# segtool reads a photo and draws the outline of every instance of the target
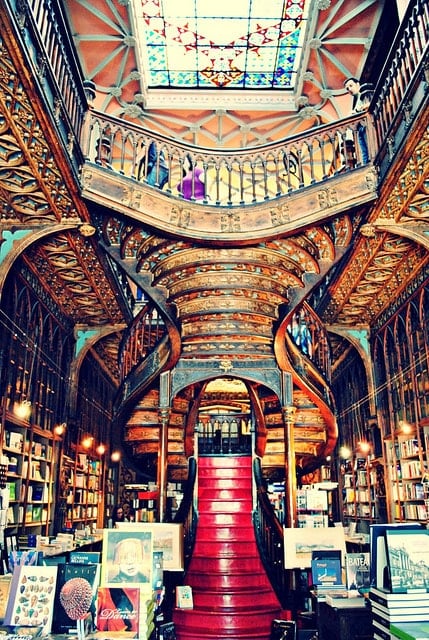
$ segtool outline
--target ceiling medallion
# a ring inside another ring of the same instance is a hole
[[[94,226],[87,223],[85,223],[81,225],[80,224],[79,231],[83,237],[90,237],[94,235],[96,231],[96,229]]]

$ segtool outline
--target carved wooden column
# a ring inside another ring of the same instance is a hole
[[[157,473],[157,482],[159,494],[159,503],[158,507],[159,521],[163,522],[165,517],[167,496],[167,479],[168,457],[168,427],[170,415],[170,399],[171,389],[170,372],[165,372],[160,375],[159,412],[160,426]]]
[[[293,430],[295,419],[296,408],[293,404],[293,383],[291,374],[283,371],[281,374],[281,393],[282,411],[284,427],[285,455],[285,488],[286,526],[291,528],[295,526],[296,520],[296,467],[294,437]]]

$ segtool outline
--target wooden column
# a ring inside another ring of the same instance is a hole
[[[295,419],[296,407],[290,405],[283,408],[284,433],[285,439],[285,500],[287,508],[286,518],[287,517],[286,527],[292,528],[296,526],[296,468],[295,451],[293,429]]]
[[[158,454],[157,477],[157,482],[159,495],[158,512],[159,523],[164,521],[166,511],[167,493],[167,479],[168,457],[168,428],[170,413],[171,380],[169,371],[160,375],[159,407],[160,429]]]

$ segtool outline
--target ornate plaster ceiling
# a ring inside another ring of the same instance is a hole
[[[296,28],[303,30],[297,41],[304,49],[298,56],[291,86],[273,88],[269,76],[262,77],[260,87],[247,90],[225,87],[218,89],[199,87],[197,91],[150,86],[151,79],[144,67],[150,58],[143,49],[147,44],[140,35],[142,18],[136,19],[135,12],[157,16],[161,35],[152,34],[156,45],[170,23],[163,16],[161,2],[105,0],[66,0],[65,4],[84,77],[95,84],[96,92],[94,108],[109,114],[138,122],[170,137],[189,141],[200,146],[251,146],[282,138],[323,123],[331,122],[350,113],[350,99],[343,86],[345,77],[362,75],[368,62],[368,55],[372,47],[387,46],[375,41],[384,0],[306,0],[305,21],[296,21]],[[174,36],[180,55],[185,48],[190,57],[200,41],[199,25],[188,22],[180,27],[174,22]],[[293,14],[303,5],[302,0],[272,3],[278,13],[277,26],[281,17]],[[271,34],[274,42],[283,33],[277,29],[275,35]],[[241,40],[253,44],[246,32]],[[196,55],[193,59],[197,73],[199,59]],[[217,44],[212,34],[210,41],[213,47]],[[231,13],[236,16],[233,3]]]

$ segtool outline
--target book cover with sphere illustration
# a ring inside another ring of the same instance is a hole
[[[18,565],[14,568],[11,582],[9,599],[7,605],[4,623],[8,625],[41,627],[43,635],[48,635],[51,631],[55,597],[57,576],[57,566],[50,566]]]
[[[62,634],[77,633],[78,623],[84,621],[87,632],[93,631],[95,627],[97,589],[100,581],[100,564],[93,564],[65,563],[58,565],[58,570],[55,594],[55,602],[52,623],[52,634]]]

